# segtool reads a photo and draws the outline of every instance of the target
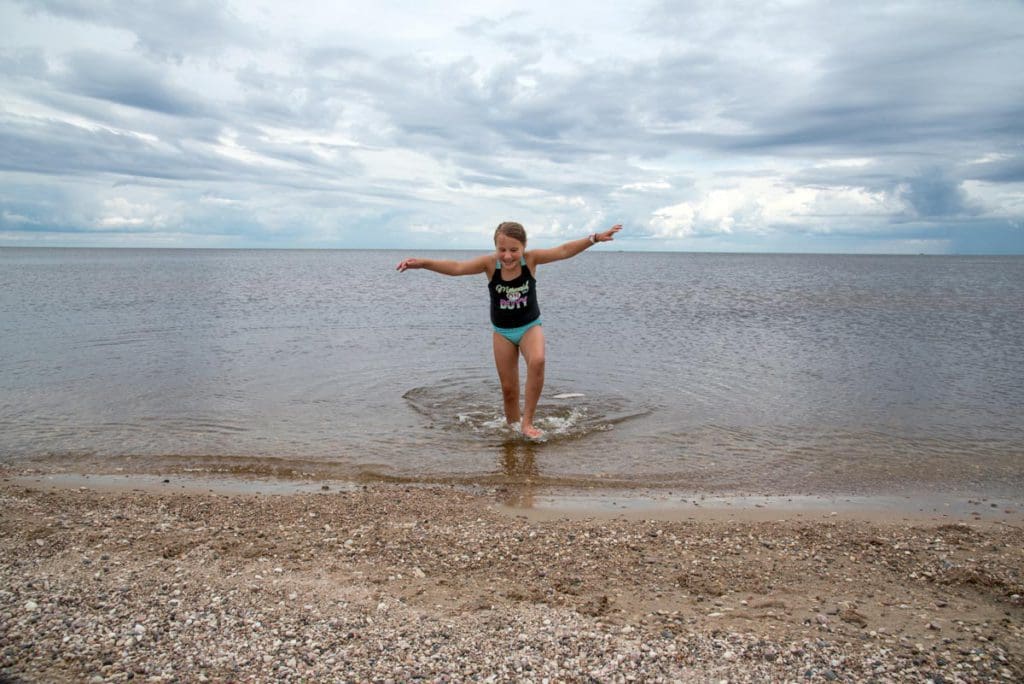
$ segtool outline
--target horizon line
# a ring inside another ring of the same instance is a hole
[[[136,246],[119,245],[111,246],[85,245],[20,245],[0,244],[0,249],[49,250],[97,250],[120,251],[136,250],[159,251],[304,251],[385,251],[403,252],[414,251],[418,253],[429,252],[485,252],[489,250],[461,247],[453,248],[357,247],[279,247],[245,246],[232,247],[220,246]],[[660,254],[678,254],[796,256],[882,256],[905,257],[1017,257],[1024,256],[1024,252],[952,252],[948,253],[910,252],[869,252],[777,251],[771,250],[757,251],[695,250],[603,249],[605,253]]]

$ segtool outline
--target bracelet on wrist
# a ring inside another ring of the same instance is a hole
[[[593,233],[589,235],[589,240],[592,245],[597,243],[597,234]]]

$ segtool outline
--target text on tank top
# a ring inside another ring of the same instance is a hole
[[[526,264],[525,258],[520,258],[521,274],[513,279],[505,282],[501,277],[501,261],[497,262],[495,271],[489,283],[491,323],[501,328],[517,328],[532,322],[541,316],[536,291],[536,281]]]

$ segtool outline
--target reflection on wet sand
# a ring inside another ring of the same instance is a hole
[[[504,499],[505,505],[522,508],[532,508],[538,482],[540,478],[540,472],[537,462],[537,444],[529,441],[519,440],[507,440],[502,444],[501,459],[502,470],[508,482],[514,486],[507,489]]]

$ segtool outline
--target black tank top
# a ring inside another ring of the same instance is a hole
[[[503,281],[501,277],[501,265],[499,261],[488,286],[491,304],[490,313],[492,325],[502,328],[518,328],[536,320],[541,316],[536,291],[536,281],[526,264],[525,258],[521,258],[521,274],[511,281]]]

